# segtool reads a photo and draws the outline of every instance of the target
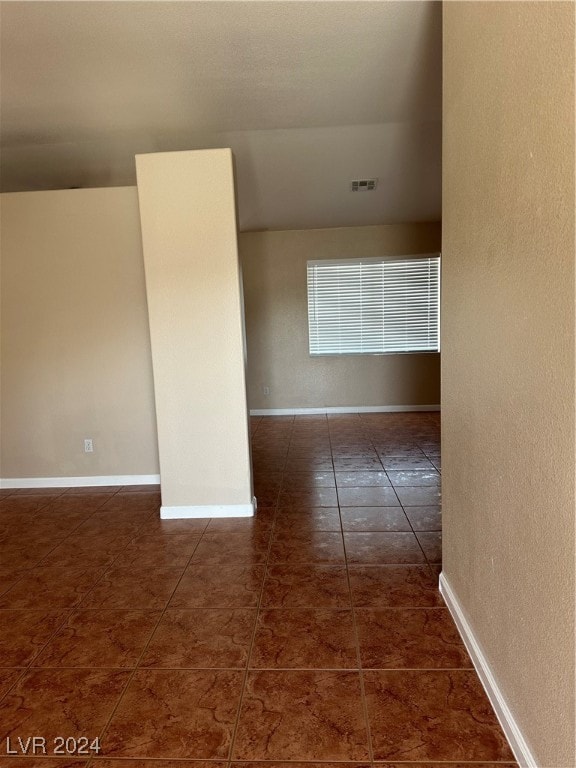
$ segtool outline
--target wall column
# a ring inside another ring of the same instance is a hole
[[[159,450],[163,518],[187,517],[248,516],[254,514],[245,376],[245,345],[242,292],[238,254],[232,152],[227,149],[137,155],[136,164],[152,353]]]

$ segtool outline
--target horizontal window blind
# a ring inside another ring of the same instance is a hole
[[[334,354],[414,352],[439,352],[440,256],[436,254],[423,257],[392,259],[365,259],[361,260],[309,261],[307,267],[309,334],[310,355]]]

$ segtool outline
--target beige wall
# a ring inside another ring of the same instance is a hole
[[[308,351],[306,264],[307,260],[417,254],[440,251],[441,224],[434,223],[333,229],[299,230],[244,233],[239,237],[244,276],[248,349],[248,388],[250,405],[254,409],[335,406],[432,405],[440,403],[440,363],[438,354],[310,357]],[[263,395],[264,386],[270,389],[270,395]]]
[[[0,478],[154,474],[159,472],[151,356],[137,190],[133,187],[1,194],[2,321],[1,440]],[[439,402],[439,355],[401,355],[310,359],[307,353],[306,259],[434,252],[440,248],[440,224],[425,224],[322,230],[241,233],[240,248],[243,259],[248,341],[249,407],[268,408],[345,405],[435,404]],[[84,454],[83,438],[94,438],[94,454]],[[261,386],[270,386],[271,396],[263,396]]]
[[[570,768],[576,764],[574,742],[574,248],[574,5],[570,3],[468,3],[444,3],[444,98],[443,301],[442,360],[444,574],[456,594],[539,767]]]
[[[158,470],[150,349],[136,188],[118,188],[5,194],[1,196],[2,319],[1,438],[0,476],[6,478],[141,474],[156,474]],[[94,453],[84,454],[84,438],[94,439]]]
[[[250,507],[243,512],[253,512],[249,432],[245,377],[245,341],[237,237],[232,152],[227,149],[137,155],[136,164],[152,351],[161,477],[162,513],[207,516],[205,507]]]

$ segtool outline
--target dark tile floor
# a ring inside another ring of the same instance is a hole
[[[256,765],[335,768],[343,763],[412,768],[496,768],[515,763],[436,586],[441,560],[439,414],[371,414],[338,416],[254,418],[252,439],[258,512],[256,519],[160,521],[157,487],[0,491],[0,768],[63,768],[88,765],[104,768],[175,768],[193,760],[196,768]],[[46,740],[46,754],[31,755],[33,736]]]

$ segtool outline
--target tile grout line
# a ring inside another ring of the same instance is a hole
[[[105,567],[103,571],[94,584],[81,598],[79,603],[70,607],[69,609],[63,609],[62,618],[62,622],[58,624],[49,638],[34,655],[25,667],[14,667],[22,670],[21,674],[17,676],[13,683],[0,697],[0,703],[2,703],[15,687],[31,669],[42,669],[39,667],[33,667],[33,661],[45,650],[47,646],[63,628],[89,592],[100,582],[107,570]],[[86,520],[90,519],[96,511],[100,509],[114,496],[119,492],[120,488],[108,498],[89,515]],[[46,557],[72,535],[73,531],[51,549],[42,559]],[[18,579],[3,595],[7,595],[22,579]],[[54,498],[59,498],[64,497],[69,489],[65,489],[62,493]],[[5,608],[0,610],[35,610],[29,609]],[[38,567],[43,567],[37,563],[33,568],[27,569],[30,571]],[[82,521],[77,527],[79,527],[86,521]],[[24,572],[21,578],[24,578],[25,574]],[[40,508],[44,511],[45,507]],[[77,495],[81,497],[82,493]],[[44,506],[50,506],[49,504]]]
[[[348,563],[347,553],[341,514],[340,502],[338,505],[341,528],[341,533],[344,552],[344,565],[345,565],[350,605],[355,641],[358,670],[358,676],[360,687],[360,695],[366,731],[368,754],[368,760],[372,766],[374,763],[374,756],[372,744],[372,738],[365,689],[364,678],[361,661],[359,635],[354,608]],[[332,442],[330,428],[329,424],[329,438],[332,451]],[[340,501],[338,496],[338,502]]]
[[[396,491],[396,487],[393,485],[388,473],[388,470],[384,469],[385,473],[391,484],[394,489],[395,494],[412,532],[425,559],[425,562],[431,572],[432,572],[432,565],[429,560],[424,550],[410,519],[402,502]]]
[[[80,522],[61,540],[50,550],[48,551],[35,567],[51,567],[49,566],[42,566],[42,562],[60,546],[66,543],[71,536],[86,522],[92,519],[96,512],[104,507],[106,503],[112,499],[116,495],[117,491],[103,501],[100,505],[95,507],[86,518]],[[65,493],[56,498],[60,498],[66,495]],[[78,494],[79,498],[83,495]],[[106,496],[106,493],[101,495]],[[71,498],[74,495],[70,495]]]
[[[249,644],[243,678],[240,690],[240,695],[233,729],[230,744],[227,762],[229,768],[235,759],[234,754],[244,699],[250,668],[250,663],[256,636],[258,630],[261,606],[268,570],[268,565],[276,524],[276,519],[278,512],[278,504],[276,504],[274,516],[269,536],[268,547],[266,558],[264,562],[264,570],[256,607],[255,618],[251,639]],[[287,459],[291,442],[293,430],[293,425],[290,432],[284,467],[286,466]],[[283,469],[280,487],[283,483],[284,470]]]
[[[107,566],[105,566],[101,575],[85,594],[81,598],[79,603],[74,605],[64,612],[64,617],[62,622],[52,634],[47,641],[33,657],[28,666],[28,669],[34,669],[83,668],[89,669],[94,667],[45,667],[42,665],[35,665],[34,660],[38,659],[50,644],[66,625],[75,613],[88,611],[95,612],[119,611],[155,612],[159,609],[121,608],[103,608],[99,607],[91,608],[82,607],[82,603],[92,592],[98,586],[109,570],[114,568],[122,552],[118,552]],[[198,537],[194,551],[200,542],[201,537]],[[136,541],[136,535],[130,540],[130,544]],[[19,610],[17,609],[0,609],[0,616],[2,610]],[[191,554],[188,562],[184,568],[186,569],[192,556]],[[118,667],[111,667],[108,669],[118,669]],[[146,523],[144,521],[139,529]],[[157,629],[155,625],[153,632]],[[35,610],[33,609],[22,609],[25,610]],[[131,669],[130,666],[125,669]]]
[[[175,592],[180,584],[192,557],[199,543],[199,539],[188,561],[174,587],[166,601],[164,607],[160,612],[159,617],[135,663],[120,695],[108,718],[99,733],[99,743],[104,741],[105,735],[110,725],[136,674],[140,669],[139,665],[166,612]],[[147,759],[145,758],[139,758],[132,756],[132,759]]]
[[[389,667],[385,666],[373,667],[363,667],[359,666],[331,667],[313,667],[309,666],[295,667],[270,667],[262,666],[248,667],[249,672],[355,672],[363,671],[408,672],[445,672],[474,671],[473,665],[467,666],[419,667]],[[163,671],[178,672],[182,671],[223,672],[236,672],[245,671],[245,667],[229,666],[155,666],[138,667],[137,671]],[[126,667],[112,666],[69,666],[65,665],[51,666],[43,665],[31,668],[37,671],[79,670],[129,672],[136,668],[130,666]],[[332,612],[345,612],[352,613],[352,609],[320,609],[312,608],[308,610]],[[17,671],[18,668],[7,667],[2,669]],[[185,758],[189,760],[203,760],[206,758]],[[129,758],[147,760],[152,758]],[[226,758],[213,758],[217,759],[226,760]],[[158,758],[162,759],[173,759],[171,758]],[[201,611],[206,609],[197,609]],[[284,762],[283,758],[280,762]]]

